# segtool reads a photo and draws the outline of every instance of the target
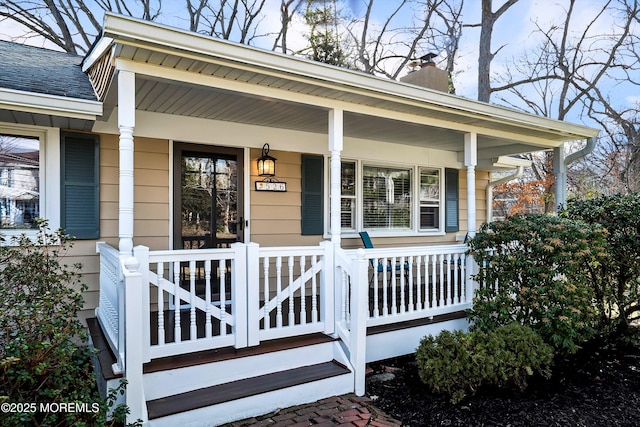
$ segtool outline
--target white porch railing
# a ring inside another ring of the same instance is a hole
[[[466,253],[466,245],[446,245],[398,248],[361,249],[346,251],[327,241],[315,247],[288,247],[262,248],[254,243],[235,243],[231,248],[194,250],[150,251],[144,247],[134,247],[134,258],[123,259],[116,249],[102,243],[98,244],[101,262],[100,306],[97,315],[117,356],[120,368],[125,366],[128,382],[142,382],[142,364],[155,358],[229,346],[239,348],[258,345],[261,341],[320,332],[338,335],[348,353],[355,376],[354,392],[363,395],[367,339],[367,328],[457,312],[471,307],[474,286],[471,277],[475,263]],[[145,406],[132,396],[131,406],[139,408],[144,420]]]
[[[255,243],[247,245],[248,287],[248,324],[249,346],[256,345],[261,341],[318,332],[333,333],[334,328],[333,313],[333,246],[327,241],[315,247],[287,247],[261,248]]]
[[[125,340],[124,329],[125,325],[124,306],[125,302],[124,293],[124,282],[119,254],[118,250],[102,242],[98,242],[96,248],[100,258],[100,288],[99,305],[96,309],[96,316],[102,327],[108,342],[116,357],[116,364],[112,367],[115,373],[122,372],[124,368]]]

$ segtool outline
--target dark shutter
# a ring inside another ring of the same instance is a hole
[[[95,135],[85,134],[63,133],[61,141],[61,226],[66,233],[78,239],[96,239],[100,237],[99,220],[99,138]]]
[[[324,180],[323,175],[323,156],[311,155],[302,154],[302,206],[302,235],[322,235],[324,230],[323,210],[323,184]]]
[[[445,169],[445,232],[455,232],[459,231],[459,171],[455,169]]]

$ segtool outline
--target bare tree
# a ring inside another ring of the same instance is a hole
[[[367,0],[366,11],[362,17],[354,17],[347,29],[355,46],[355,53],[354,63],[356,67],[367,73],[384,75],[393,79],[397,78],[408,62],[428,52],[444,53],[447,70],[452,71],[461,31],[461,13],[463,0],[425,0],[421,1],[403,0],[396,4],[389,15],[379,22],[373,18],[380,15],[374,11],[374,0]],[[407,22],[407,16],[412,16],[412,21]]]
[[[299,10],[305,0],[281,0],[280,10],[281,22],[281,29],[275,38],[272,50],[274,51],[279,50],[283,53],[289,53],[287,43],[287,37],[289,28],[294,16]]]
[[[40,37],[67,52],[77,54],[86,53],[101,30],[101,15],[96,17],[95,13],[109,11],[150,20],[154,20],[159,16],[161,8],[161,0],[143,0],[135,2],[127,2],[123,0],[33,0],[29,1],[19,0],[0,0],[0,22],[7,21],[13,21],[25,29],[23,34],[19,35],[16,39],[26,39]]]
[[[636,92],[639,83],[637,79],[640,63],[637,50],[638,42],[638,19],[640,8],[637,0],[610,0],[599,6],[588,22],[575,20],[577,0],[569,0],[562,21],[544,28],[536,23],[535,36],[541,36],[542,41],[538,48],[524,53],[494,85],[492,91],[497,94],[500,102],[512,107],[561,120],[571,117],[598,123],[605,131],[605,138],[600,138],[599,156],[590,157],[590,162],[574,163],[569,171],[569,182],[582,185],[587,189],[592,187],[598,174],[602,175],[601,185],[607,180],[610,188],[613,180],[622,179],[627,189],[632,190],[631,183],[640,180],[636,177],[640,171],[638,106],[629,108],[618,100],[616,105],[602,87],[626,87],[632,92]],[[543,163],[536,165],[542,176],[552,176],[552,170],[548,166],[549,154]],[[554,188],[550,186],[545,191],[550,197]],[[611,28],[610,32],[602,33],[601,27]]]
[[[479,43],[478,70],[478,101],[489,102],[492,90],[490,81],[491,71],[491,62],[497,54],[504,46],[502,46],[493,53],[491,46],[494,27],[497,21],[509,8],[515,4],[519,0],[506,0],[494,13],[493,9],[492,0],[482,0],[481,7],[481,21],[479,25],[481,28]]]

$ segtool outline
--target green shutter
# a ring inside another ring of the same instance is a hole
[[[324,231],[323,206],[323,168],[323,156],[311,155],[302,155],[302,231],[302,235],[322,235]]]
[[[455,232],[459,231],[459,171],[455,169],[445,169],[445,232]]]
[[[61,226],[66,233],[78,239],[96,239],[100,237],[99,219],[99,140],[96,135],[84,134],[63,133],[61,140]]]

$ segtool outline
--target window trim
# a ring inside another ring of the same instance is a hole
[[[341,238],[359,238],[359,231],[364,231],[363,204],[363,166],[387,168],[393,168],[411,170],[412,189],[411,214],[411,229],[366,229],[372,237],[389,237],[442,236],[446,235],[445,228],[445,167],[422,164],[409,164],[397,162],[386,162],[361,160],[347,157],[341,158],[341,162],[355,162],[356,196],[356,230],[341,228]],[[419,174],[421,168],[437,170],[440,177],[439,181],[440,193],[438,210],[439,214],[439,227],[435,229],[420,229],[419,211],[420,207],[419,194],[420,187]],[[325,237],[329,237],[330,231],[329,215],[326,215],[327,219]],[[330,170],[325,168],[328,183],[325,187],[330,190]],[[330,198],[330,191],[327,190],[326,198]],[[327,209],[330,209],[330,203],[327,203]]]
[[[60,129],[40,126],[29,126],[0,123],[0,134],[38,138],[40,143],[40,201],[40,216],[48,220],[50,229],[54,230],[60,228]],[[35,237],[38,231],[34,229],[2,229],[0,232],[9,242],[12,237],[24,234],[31,237]]]

